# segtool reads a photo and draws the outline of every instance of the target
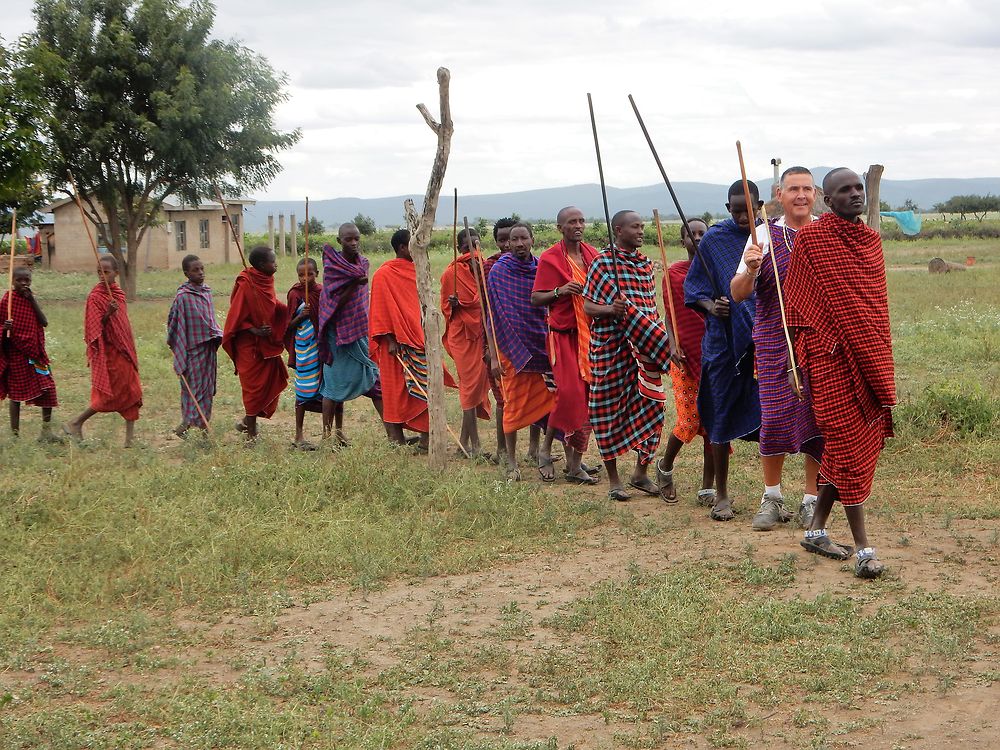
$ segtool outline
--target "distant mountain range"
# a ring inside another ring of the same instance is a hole
[[[553,221],[558,210],[568,205],[578,206],[589,219],[604,215],[599,184],[570,186],[507,193],[459,196],[459,216],[468,216],[470,223],[481,216],[492,220],[517,213],[523,219]],[[956,194],[1000,194],[1000,178],[939,178],[912,180],[881,180],[881,198],[895,208],[910,198],[924,211]],[[402,204],[406,198],[413,198],[420,210],[423,196],[401,195],[368,199],[349,198],[310,201],[310,214],[331,228],[350,220],[360,213],[370,217],[380,226],[398,226],[404,223]],[[662,184],[630,188],[608,188],[608,200],[612,212],[628,207],[650,216],[653,208],[658,208],[664,217],[676,216],[669,194]],[[694,216],[709,212],[715,214],[724,212],[725,193],[728,186],[697,182],[677,182],[674,187],[685,213]],[[256,205],[247,207],[245,225],[249,232],[266,232],[268,215],[274,215],[276,233],[279,214],[285,214],[287,228],[290,214],[295,213],[298,222],[304,220],[304,203],[300,201],[260,201]],[[446,192],[441,198],[436,219],[437,225],[450,225],[453,217],[453,198]],[[772,176],[756,181],[762,193],[769,196]],[[830,168],[818,167],[813,169],[818,184]]]

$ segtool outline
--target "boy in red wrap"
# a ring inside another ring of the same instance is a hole
[[[877,578],[885,570],[868,541],[863,503],[870,497],[877,463],[886,438],[893,436],[891,409],[896,403],[893,354],[888,309],[885,265],[880,235],[860,220],[865,208],[864,184],[859,175],[844,167],[830,171],[823,182],[824,201],[832,211],[801,228],[797,234],[784,289],[788,324],[793,333],[796,358],[811,396],[816,424],[825,442],[819,470],[819,494],[812,521],[801,544],[808,552],[844,561],[855,555],[854,572],[860,578]],[[853,537],[854,548],[833,542],[827,535],[826,524],[835,501],[842,503]]]
[[[91,405],[75,419],[64,426],[64,431],[76,439],[83,439],[82,426],[91,417],[98,413],[118,412],[126,422],[125,447],[132,447],[134,439],[134,425],[138,418],[142,400],[142,389],[139,377],[137,356],[132,329],[127,313],[125,293],[116,282],[119,269],[117,259],[111,255],[102,255],[97,270],[99,281],[89,293],[85,305],[84,337],[91,376]]]
[[[410,233],[406,230],[398,230],[390,240],[396,257],[386,262],[375,271],[371,279],[369,325],[371,341],[371,356],[378,365],[383,398],[383,419],[388,437],[393,443],[406,444],[403,428],[419,433],[419,449],[426,452],[429,427],[428,407],[426,397],[428,380],[424,333],[422,328],[421,311],[417,290],[415,267],[409,251]],[[452,388],[456,384],[445,369],[445,384]]]
[[[222,347],[232,360],[241,385],[245,416],[237,425],[237,430],[245,433],[249,442],[257,437],[257,417],[270,418],[276,410],[279,398],[288,383],[288,372],[283,360],[285,332],[290,318],[287,306],[276,297],[273,277],[277,270],[275,254],[267,246],[257,246],[248,255],[250,267],[243,270],[236,278],[224,327]]]
[[[28,268],[15,268],[13,274],[13,292],[7,291],[0,302],[0,310],[5,316],[10,305],[11,318],[4,321],[0,335],[0,399],[10,398],[9,410],[11,431],[15,436],[19,435],[21,403],[42,407],[42,425],[40,442],[59,442],[50,429],[52,409],[58,405],[55,386],[50,370],[48,357],[45,348],[45,329],[47,320],[31,290],[32,273]]]
[[[539,454],[539,466],[547,459],[551,467],[551,445],[557,431],[564,432],[567,465],[564,474],[567,482],[588,485],[597,484],[598,480],[590,475],[597,470],[585,466],[582,461],[592,431],[588,410],[589,387],[592,378],[589,360],[590,318],[584,313],[582,292],[590,266],[598,254],[597,249],[582,241],[586,223],[583,212],[570,205],[557,214],[556,225],[562,236],[562,240],[544,251],[539,258],[531,298],[531,305],[547,308],[548,346],[552,373],[556,387],[555,404],[549,416],[544,443]]]
[[[483,302],[482,293],[479,236],[476,230],[463,230],[458,235],[458,245],[462,254],[446,268],[441,278],[441,307],[446,323],[443,344],[455,363],[458,376],[459,398],[463,413],[460,441],[471,456],[481,455],[477,419],[490,420],[491,412],[489,396],[490,382],[483,354],[485,343],[482,309]]]

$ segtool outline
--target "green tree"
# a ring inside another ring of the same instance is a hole
[[[705,211],[701,217],[702,221],[707,225],[705,226],[711,226],[713,221],[713,214],[709,211]]]
[[[879,200],[879,211],[892,211],[890,204],[884,200]]]
[[[373,235],[379,230],[374,220],[370,217],[359,213],[354,217],[353,222],[357,227],[361,234],[367,236]]]
[[[309,233],[312,236],[317,236],[323,234],[325,231],[325,227],[323,222],[314,216],[311,216],[308,223]],[[299,229],[302,234],[305,234],[306,222],[299,222]]]
[[[895,210],[900,211],[911,211],[915,213],[918,213],[920,209],[914,200],[907,198],[901,206],[900,206]]]
[[[274,153],[295,144],[301,133],[278,131],[274,125],[274,108],[285,99],[284,77],[274,72],[266,60],[240,44],[210,39],[215,10],[210,0],[36,0],[34,11],[37,27],[32,43],[32,68],[47,108],[43,113],[44,134],[51,144],[47,167],[54,185],[68,191],[65,175],[72,174],[91,221],[97,225],[101,240],[122,264],[124,291],[132,299],[136,292],[139,246],[147,229],[156,221],[163,201],[174,194],[191,203],[214,196],[213,184],[225,193],[243,193],[265,186],[282,169]]]
[[[483,217],[478,217],[474,228],[482,240],[492,236],[492,228],[487,219]]]
[[[971,213],[981,223],[989,212],[1000,211],[1000,197],[989,195],[982,196],[974,194],[953,196],[942,204],[937,204],[934,209],[946,213],[958,213],[963,221]]]
[[[11,210],[18,210],[18,225],[26,225],[34,212],[47,202],[48,196],[44,186],[45,157],[46,149],[34,122],[41,104],[37,86],[23,63],[25,48],[23,41],[21,45],[8,47],[0,42],[0,99],[3,103],[4,114],[0,119],[0,234],[5,234],[11,227]]]

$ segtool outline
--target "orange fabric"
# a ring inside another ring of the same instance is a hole
[[[282,357],[284,350],[284,337],[290,318],[288,307],[279,301],[275,293],[274,278],[251,267],[241,272],[236,278],[224,327],[222,347],[233,361],[241,385],[244,408],[247,415],[270,418],[276,410],[280,395],[287,386],[288,372]],[[271,337],[265,338],[252,334],[249,329],[267,325],[271,327]]]
[[[483,355],[485,344],[479,287],[469,263],[476,260],[470,253],[465,253],[448,265],[441,278],[441,308],[445,317],[446,327],[442,340],[446,350],[455,363],[458,376],[459,401],[463,410],[476,408],[479,419],[490,419],[491,407],[489,397],[490,385],[487,368]],[[456,279],[459,307],[453,309],[448,298],[456,291]]]
[[[673,387],[675,408],[677,413],[676,422],[672,433],[685,444],[689,443],[698,435],[706,435],[701,423],[697,408],[697,401],[699,382],[688,370],[671,365],[670,372]]]
[[[590,331],[590,318],[584,313],[584,298],[581,294],[572,296],[577,332],[577,358],[581,376],[584,381],[588,383],[592,382],[589,353]],[[567,259],[573,275],[573,280],[585,286],[587,281],[586,270],[580,267],[567,255]]]
[[[500,362],[503,373],[502,382],[504,397],[503,429],[505,433],[511,433],[540,421],[550,413],[555,403],[555,394],[548,390],[541,373],[529,372],[517,372],[510,361],[500,352]]]
[[[103,360],[112,392],[105,392],[97,386],[96,380],[92,377],[90,407],[96,411],[104,413],[117,412],[127,421],[136,421],[139,417],[139,411],[142,404],[142,390],[138,370],[134,363],[114,346],[105,346]],[[119,310],[115,315],[124,315],[123,311]]]

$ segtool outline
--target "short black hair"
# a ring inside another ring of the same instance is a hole
[[[468,236],[473,237],[473,243],[480,241],[480,236],[475,228],[469,228],[468,230],[462,229],[457,236],[457,240],[458,248],[461,249],[465,243]]]
[[[611,221],[612,233],[618,227],[622,225],[624,218],[627,214],[638,213],[632,209],[624,209],[626,210],[621,210],[615,213]]]
[[[200,260],[199,256],[192,254],[188,254],[182,259],[181,264],[182,271],[186,273],[190,268],[191,264],[195,262]]]
[[[248,255],[248,261],[253,268],[258,268],[259,264],[267,260],[269,255],[273,255],[274,253],[270,247],[263,245],[258,245],[251,250]]]
[[[696,218],[688,219],[686,223],[681,225],[681,238],[686,234],[684,233],[690,234],[689,226],[698,221],[706,226],[706,231],[709,226],[708,222],[703,219],[699,217],[700,218]]]
[[[493,228],[493,233],[494,241],[496,241],[498,237],[499,229],[511,228],[518,223],[514,218],[506,217],[496,221]]]
[[[391,248],[395,251],[401,246],[408,246],[410,242],[411,236],[409,230],[405,229],[398,229],[391,237],[390,242]]]
[[[838,167],[833,169],[827,173],[823,180],[823,189],[824,193],[828,193],[828,184],[832,177],[841,172],[846,171],[853,171],[848,167]]]
[[[727,200],[734,196],[743,197],[743,180],[736,180],[729,188],[727,195]],[[747,180],[747,183],[751,194],[754,200],[759,201],[760,197],[759,191],[757,185],[752,181]]]
[[[561,224],[563,220],[564,214],[569,211],[574,210],[580,211],[579,207],[572,205],[566,206],[559,210],[557,214],[556,220],[557,224]]]
[[[534,239],[533,229],[529,224],[524,222],[519,221],[512,224],[509,228],[513,231],[514,228],[524,228],[528,231],[530,238]]]
[[[349,228],[353,228],[359,231],[357,225],[353,222],[345,222],[338,227],[338,231],[337,235],[338,239],[342,233]]]
[[[117,259],[114,255],[110,253],[102,254],[101,253],[99,261],[103,262],[107,261],[113,270],[117,273],[119,270],[119,264]]]
[[[31,278],[32,274],[32,268],[25,266],[15,266],[12,270],[12,276],[26,275]]]
[[[793,166],[784,170],[781,174],[779,181],[779,185],[783,185],[786,177],[790,175],[801,174],[813,176],[811,172],[808,168],[801,166]]]
[[[307,263],[318,273],[318,267],[316,262],[314,258],[310,257],[307,258],[303,257],[298,262],[296,266],[297,270]]]

